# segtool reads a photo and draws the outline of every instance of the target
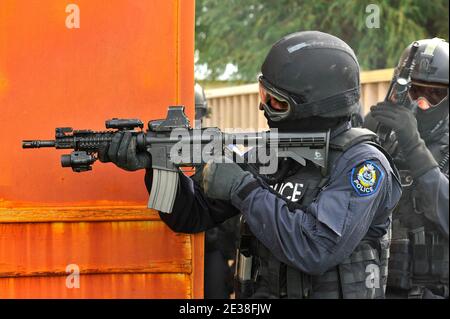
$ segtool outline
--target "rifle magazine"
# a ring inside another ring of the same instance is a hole
[[[174,203],[176,196],[179,180],[179,175],[178,171],[172,171],[156,169],[153,169],[153,178],[151,190],[149,199],[148,204],[148,208],[154,209],[159,211],[163,213],[171,213],[173,208]]]

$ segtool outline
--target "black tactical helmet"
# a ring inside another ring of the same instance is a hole
[[[437,38],[425,39],[417,41],[420,45],[416,57],[415,66],[411,75],[411,80],[412,84],[409,93],[411,102],[417,104],[417,111],[416,116],[421,137],[425,139],[433,137],[434,132],[439,132],[438,127],[445,124],[445,120],[448,116],[449,108],[448,104],[449,86],[449,44],[445,40]],[[395,75],[397,75],[400,68],[409,54],[412,43],[404,51],[395,70]]]
[[[315,31],[307,31],[290,34],[284,37],[273,45],[264,62],[261,69],[262,74],[259,79],[262,92],[262,99],[269,95],[268,101],[262,101],[262,107],[268,120],[272,122],[289,121],[312,117],[332,118],[349,116],[357,110],[360,97],[360,88],[359,65],[353,50],[341,39],[326,33]],[[285,108],[274,108],[270,106],[270,96],[284,104]]]
[[[207,113],[207,108],[208,108],[206,96],[204,91],[202,87],[197,83],[196,83],[194,88],[195,94],[195,117],[196,121],[202,119]]]
[[[416,57],[416,63],[411,76],[412,81],[419,81],[432,83],[449,84],[449,43],[442,39],[436,38],[431,39],[425,39],[417,41],[419,44],[419,48]],[[412,44],[412,42],[403,52],[396,69],[396,73],[403,64],[409,54]]]

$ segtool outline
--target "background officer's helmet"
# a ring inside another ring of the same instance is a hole
[[[412,85],[409,92],[412,101],[416,101],[419,108],[424,111],[434,107],[438,107],[443,104],[448,103],[449,67],[449,44],[445,40],[437,38],[427,39],[419,40],[419,48],[416,57],[416,63],[411,76],[412,81]],[[404,51],[400,59],[395,72],[396,76],[400,68],[409,54],[411,48],[411,44]]]
[[[202,118],[208,114],[208,106],[206,96],[203,88],[197,83],[196,83],[194,88],[195,94],[195,127],[200,128],[202,123]]]
[[[448,122],[449,106],[448,102],[449,88],[449,46],[448,42],[438,38],[418,40],[420,45],[416,57],[416,63],[411,76],[412,84],[409,93],[410,101],[417,104],[417,111],[416,116],[418,124],[418,129],[422,138],[426,140],[431,140],[442,135],[442,129],[448,128]],[[406,48],[401,57],[395,73],[397,75],[399,67],[403,64],[410,50],[411,45]]]

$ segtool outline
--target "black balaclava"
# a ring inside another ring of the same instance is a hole
[[[418,123],[418,130],[422,138],[427,142],[430,140],[435,140],[435,137],[440,137],[444,131],[448,131],[448,126],[449,108],[448,97],[438,105],[434,107],[424,111],[419,108],[416,114],[416,118]]]
[[[266,117],[269,128],[277,128],[281,132],[305,131],[303,132],[321,131],[330,129],[332,130],[350,121],[349,116],[336,118],[310,117],[301,119],[280,121],[272,121],[265,112],[264,115]]]

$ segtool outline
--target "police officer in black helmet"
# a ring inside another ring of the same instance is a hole
[[[162,219],[173,231],[190,233],[207,230],[234,216],[241,214],[241,229],[236,276],[236,297],[244,298],[383,298],[388,256],[390,216],[401,195],[401,188],[394,168],[378,145],[374,143],[375,134],[366,129],[351,129],[350,117],[357,107],[360,96],[359,66],[353,51],[345,42],[331,35],[313,30],[288,35],[273,45],[262,67],[262,74],[259,78],[261,105],[270,127],[292,132],[331,131],[327,173],[308,160],[305,166],[282,158],[279,162],[279,171],[271,176],[253,175],[234,163],[209,163],[192,178],[180,174],[179,185],[171,214],[159,213]],[[149,190],[151,181],[148,169],[146,183]]]
[[[449,78],[449,44],[441,38],[418,40],[420,46],[416,55],[416,64],[411,76],[412,82],[407,103],[409,108],[389,102],[382,102],[372,107],[365,120],[365,126],[375,131],[380,123],[394,131],[384,145],[394,157],[396,165],[400,170],[404,191],[399,205],[393,216],[393,233],[389,269],[388,290],[391,297],[428,298],[448,297],[449,245],[448,239],[449,229],[449,189],[448,185],[449,155],[449,106],[448,102]],[[410,45],[401,56],[396,73],[410,52]],[[415,114],[411,110],[416,110]]]

